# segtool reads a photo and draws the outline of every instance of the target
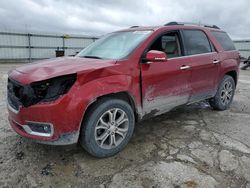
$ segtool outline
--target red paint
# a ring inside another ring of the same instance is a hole
[[[167,60],[167,56],[166,53],[165,53],[161,51],[152,50],[150,51],[146,54],[146,59],[149,61],[155,61],[153,62],[159,61],[163,61]]]
[[[210,28],[191,26],[184,26],[177,25],[173,26],[151,27],[142,27],[129,29],[123,31],[149,30],[153,30],[152,34],[137,47],[127,59],[118,61],[71,57],[57,58],[43,61],[23,66],[15,69],[9,72],[9,77],[25,85],[29,84],[36,81],[41,81],[58,76],[77,73],[77,80],[70,90],[64,95],[55,101],[32,105],[28,108],[22,107],[17,115],[9,110],[9,118],[12,126],[19,135],[33,139],[39,140],[56,141],[61,135],[79,131],[87,108],[99,97],[120,92],[125,92],[129,94],[135,103],[136,112],[138,113],[139,119],[151,112],[158,111],[152,115],[159,114],[169,110],[177,105],[188,103],[203,99],[214,94],[220,81],[227,72],[234,71],[238,76],[239,62],[239,55],[237,51],[224,52],[221,46],[211,34],[209,30],[216,30]],[[152,64],[140,63],[142,55],[145,50],[157,36],[164,32],[183,28],[188,29],[198,29],[204,31],[214,46],[216,51],[213,53],[190,56],[185,56],[177,58],[168,58],[164,52],[150,51],[146,57],[150,61],[154,61]],[[42,137],[30,135],[24,131],[19,129],[15,122],[21,125],[25,125],[27,121],[44,122],[51,122],[54,126],[54,135],[51,137]],[[180,66],[190,66],[191,68],[187,70],[181,70]],[[219,64],[213,64],[213,60],[220,60]]]

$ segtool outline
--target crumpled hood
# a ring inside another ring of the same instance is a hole
[[[63,57],[61,58],[57,58],[39,61],[35,63],[27,64],[28,65],[21,66],[9,72],[9,77],[24,84],[28,84],[32,82],[44,80],[55,77],[63,75],[71,74],[81,72],[94,70],[107,67],[114,66],[116,61],[112,60],[90,59],[91,58],[69,57]]]

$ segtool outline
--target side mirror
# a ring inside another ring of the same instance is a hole
[[[144,59],[148,62],[160,62],[165,61],[167,60],[167,56],[165,52],[155,50],[152,50],[148,51],[146,55],[146,59]]]

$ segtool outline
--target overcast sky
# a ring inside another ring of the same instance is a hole
[[[100,35],[134,25],[162,25],[168,22],[172,21],[199,22],[218,25],[230,34],[233,39],[250,39],[250,0],[244,0],[231,1],[227,0],[175,0],[0,0],[0,30],[11,31],[44,31],[48,33],[54,32],[57,33],[71,34]]]

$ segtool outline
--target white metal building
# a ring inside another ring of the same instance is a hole
[[[248,58],[250,55],[250,40],[234,40],[234,43],[236,47],[236,49],[240,51],[241,55],[242,56],[246,58]]]

